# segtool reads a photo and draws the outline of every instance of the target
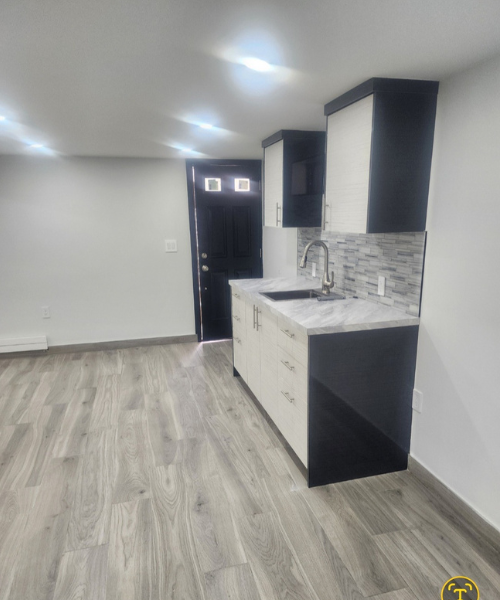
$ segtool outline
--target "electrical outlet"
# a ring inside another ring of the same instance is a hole
[[[419,413],[423,412],[422,411],[423,401],[423,393],[417,389],[413,389],[413,400],[412,404],[413,410],[414,410]]]
[[[317,264],[314,262],[311,263],[312,273],[312,277],[316,277],[316,270]]]
[[[46,306],[41,308],[42,312],[42,318],[44,319],[48,319],[51,317],[50,312],[50,307],[48,306]]]
[[[177,240],[165,240],[165,252],[169,253],[173,253],[177,252]]]
[[[378,279],[378,295],[383,296],[385,296],[385,288],[386,278],[383,276],[379,276]]]

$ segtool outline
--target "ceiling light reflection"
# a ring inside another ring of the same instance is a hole
[[[268,72],[273,70],[273,66],[266,61],[258,58],[252,57],[248,57],[241,60],[243,65],[252,70],[260,72]]]

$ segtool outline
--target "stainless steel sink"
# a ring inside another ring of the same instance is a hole
[[[327,295],[323,294],[319,290],[307,289],[305,290],[296,290],[268,292],[261,292],[262,295],[274,301],[280,301],[302,299],[316,299],[321,301],[343,299],[344,297],[338,294],[332,293]]]

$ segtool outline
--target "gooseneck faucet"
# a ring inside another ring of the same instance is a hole
[[[323,241],[319,240],[314,240],[309,242],[305,248],[302,258],[299,265],[300,268],[305,268],[307,260],[308,251],[313,245],[317,245],[323,247],[325,255],[324,258],[324,271],[322,281],[322,293],[326,295],[331,293],[330,291],[334,284],[334,274],[332,270],[331,275],[331,279],[328,278],[329,258],[329,251],[327,245]]]

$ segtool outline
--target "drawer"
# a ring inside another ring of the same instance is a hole
[[[291,394],[291,397],[296,399],[307,406],[308,379],[307,368],[281,348],[278,348],[278,377],[279,385]]]
[[[307,412],[303,403],[290,402],[281,392],[278,394],[279,410],[279,420],[278,427],[285,438],[302,462],[307,468],[308,454],[307,450],[308,444],[308,427]]]
[[[232,308],[231,306],[233,321],[235,320],[240,323],[245,324],[245,302],[238,295],[237,297],[233,292],[232,297]]]
[[[290,326],[288,322],[278,318],[278,346],[287,352],[293,359],[297,361],[305,367],[308,367],[308,338],[307,334],[300,331],[292,326]]]
[[[246,330],[244,325],[237,321],[233,320],[233,339],[236,344],[239,339],[241,341],[239,342],[244,342],[246,337]]]

